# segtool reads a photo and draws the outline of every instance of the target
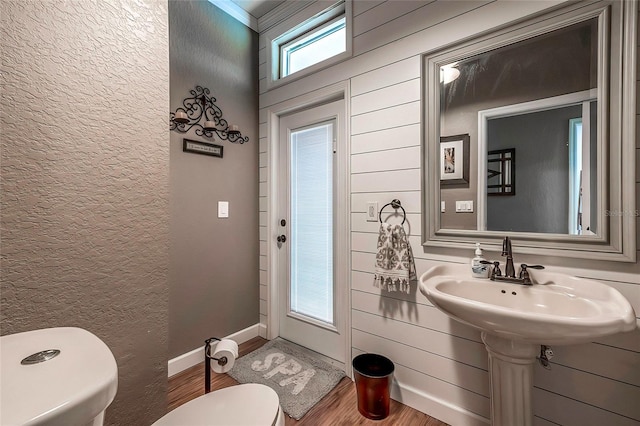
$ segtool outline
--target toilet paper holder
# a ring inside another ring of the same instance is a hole
[[[223,366],[227,364],[229,360],[225,357],[216,358],[210,355],[210,346],[213,341],[221,341],[221,339],[216,337],[212,337],[205,340],[205,345],[204,349],[205,353],[205,393],[209,393],[211,390],[211,360],[217,361],[218,365]]]

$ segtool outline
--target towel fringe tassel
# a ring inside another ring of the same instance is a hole
[[[396,291],[400,291],[406,293],[410,293],[410,283],[408,279],[402,278],[397,278],[387,277],[380,275],[376,274],[374,277],[374,286],[383,290],[391,292]]]

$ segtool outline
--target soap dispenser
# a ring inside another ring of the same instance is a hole
[[[471,268],[472,276],[476,278],[489,278],[489,265],[481,263],[481,261],[486,261],[482,255],[483,253],[479,243],[476,243],[475,257],[471,261]]]

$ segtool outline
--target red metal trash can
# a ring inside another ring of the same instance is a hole
[[[357,401],[358,411],[367,418],[374,420],[378,420],[386,418],[389,414],[390,402],[390,390],[393,373],[395,368],[393,362],[381,355],[367,353],[356,356],[352,362],[357,393]]]

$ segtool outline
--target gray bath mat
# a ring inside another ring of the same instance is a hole
[[[258,383],[266,385],[275,390],[279,397],[281,407],[290,416],[297,420],[301,418],[318,402],[337,385],[344,376],[344,372],[319,359],[315,359],[299,346],[279,338],[270,341],[258,349],[238,359],[232,370],[227,373],[240,383]]]

